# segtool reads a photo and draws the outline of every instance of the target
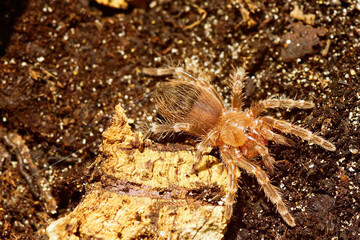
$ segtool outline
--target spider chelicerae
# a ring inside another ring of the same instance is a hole
[[[165,119],[153,126],[150,130],[156,134],[160,133],[165,134],[175,132],[185,132],[200,139],[197,145],[197,161],[194,165],[195,170],[204,152],[210,147],[217,147],[220,152],[222,161],[225,163],[229,176],[226,192],[225,203],[225,215],[227,220],[231,219],[233,205],[238,187],[236,173],[238,167],[255,177],[269,199],[276,207],[285,222],[291,226],[295,226],[294,219],[288,210],[277,188],[272,185],[267,173],[260,167],[255,158],[260,156],[268,172],[273,172],[275,160],[270,154],[267,146],[269,140],[277,144],[281,144],[290,146],[294,145],[294,141],[278,133],[285,133],[292,134],[322,147],[327,150],[335,151],[336,147],[330,142],[306,129],[282,120],[267,116],[259,116],[259,114],[270,108],[292,108],[309,109],[314,107],[313,103],[309,101],[288,99],[266,99],[255,104],[248,109],[243,110],[242,91],[245,72],[243,68],[236,68],[231,76],[233,85],[232,94],[232,109],[226,109],[220,95],[205,77],[195,77],[180,67],[163,69],[145,69],[145,73],[151,75],[160,75],[173,74],[176,78],[159,84],[154,92],[154,99],[158,109],[158,113]]]

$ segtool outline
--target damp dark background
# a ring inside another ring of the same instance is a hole
[[[273,110],[267,114],[302,125],[332,141],[337,147],[337,152],[328,152],[318,147],[299,140],[294,148],[269,144],[270,151],[279,162],[276,172],[271,178],[274,185],[279,187],[298,225],[291,229],[284,223],[272,205],[267,200],[254,179],[246,174],[242,174],[234,216],[224,239],[360,239],[359,182],[360,132],[359,128],[360,94],[359,74],[360,70],[360,5],[354,1],[329,0],[317,1],[288,1],[272,0],[259,2],[255,1],[133,1],[127,10],[112,9],[87,0],[27,0],[1,0],[0,7],[0,116],[1,137],[16,131],[26,143],[35,165],[41,171],[38,176],[49,181],[52,193],[58,205],[57,214],[47,213],[41,200],[32,194],[28,183],[20,173],[18,160],[13,151],[0,140],[0,239],[47,239],[44,231],[50,222],[70,211],[78,204],[85,191],[87,167],[95,160],[102,139],[101,134],[108,126],[116,104],[123,104],[134,131],[146,132],[149,126],[157,117],[150,94],[158,81],[165,81],[165,78],[144,76],[141,72],[142,68],[184,64],[206,71],[226,102],[230,102],[230,83],[228,77],[234,66],[244,66],[248,73],[244,96],[245,108],[262,99],[273,96],[313,100],[316,107],[310,110]],[[289,16],[296,4],[307,14],[315,14],[315,23],[310,25]]]

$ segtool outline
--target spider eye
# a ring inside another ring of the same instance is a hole
[[[250,127],[245,127],[247,128],[243,131],[246,133],[249,133],[250,129]]]

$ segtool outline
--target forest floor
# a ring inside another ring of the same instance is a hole
[[[244,108],[270,96],[312,100],[316,108],[308,110],[272,110],[267,114],[297,123],[333,142],[338,147],[334,153],[295,138],[297,144],[293,147],[270,144],[268,148],[278,162],[275,174],[271,176],[272,183],[280,189],[297,223],[296,227],[288,227],[265,196],[252,176],[242,173],[236,206],[225,239],[360,239],[360,123],[360,2],[346,0],[302,1],[271,0],[267,1],[175,1],[163,0],[147,2],[133,1],[127,10],[112,9],[88,0],[2,0],[0,6],[0,239],[47,239],[45,231],[50,222],[72,210],[82,198],[88,178],[86,169],[96,158],[102,139],[101,133],[108,127],[116,105],[122,103],[134,131],[146,132],[149,125],[157,119],[151,93],[157,82],[166,79],[146,76],[141,72],[143,68],[183,64],[204,70],[212,76],[212,81],[226,102],[230,102],[231,90],[229,77],[234,67],[243,66],[248,73],[244,95]],[[297,5],[304,14],[293,14]],[[15,143],[10,140],[15,132],[19,140]],[[38,182],[46,182],[46,190]],[[49,201],[51,195],[56,204]]]

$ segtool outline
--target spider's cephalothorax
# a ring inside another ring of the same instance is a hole
[[[178,78],[169,82],[159,84],[158,88],[154,93],[154,98],[159,112],[165,119],[162,123],[154,125],[151,130],[156,133],[185,132],[199,138],[200,142],[197,146],[197,161],[194,165],[195,170],[205,150],[209,147],[218,147],[220,151],[222,160],[225,164],[229,174],[229,180],[227,188],[227,195],[225,201],[225,217],[230,220],[233,205],[238,186],[236,176],[237,167],[255,176],[258,182],[271,202],[276,205],[278,211],[289,226],[295,226],[295,221],[287,209],[278,190],[271,184],[267,173],[263,170],[252,160],[259,155],[268,171],[273,172],[275,160],[269,153],[267,146],[268,140],[272,141],[278,144],[293,145],[293,141],[273,131],[274,130],[284,133],[289,133],[311,142],[331,151],[335,151],[335,146],[330,142],[314,134],[308,130],[283,120],[278,120],[269,116],[259,116],[260,113],[269,108],[295,108],[308,109],[314,107],[313,103],[308,101],[287,99],[269,99],[261,101],[244,111],[241,109],[242,103],[242,88],[245,72],[242,68],[237,69],[231,77],[233,81],[232,108],[228,110],[224,107],[223,101],[212,85],[206,80],[200,77],[196,78],[180,68],[170,69]]]

